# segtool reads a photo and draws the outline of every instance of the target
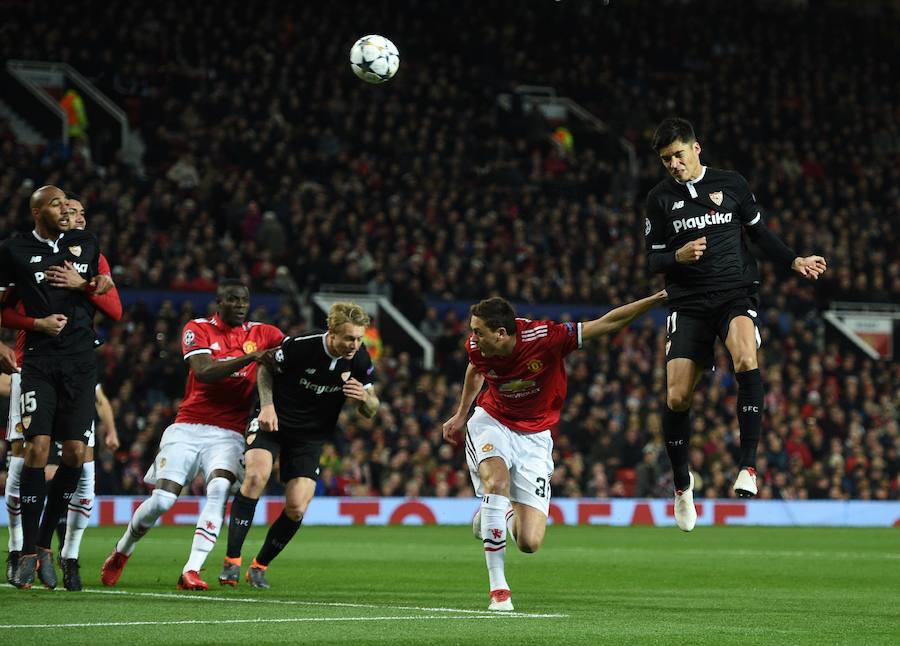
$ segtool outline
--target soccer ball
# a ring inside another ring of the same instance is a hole
[[[400,62],[398,49],[390,40],[379,35],[368,35],[359,39],[352,47],[350,51],[350,59],[351,67],[357,76],[368,83],[379,84],[391,79],[396,73]]]

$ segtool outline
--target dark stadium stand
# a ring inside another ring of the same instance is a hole
[[[202,314],[211,294],[184,304],[136,291],[208,291],[218,276],[240,275],[256,293],[272,295],[254,315],[295,333],[307,327],[297,306],[324,282],[359,285],[384,294],[437,345],[437,368],[426,372],[405,352],[387,346],[378,368],[383,409],[373,421],[345,411],[336,444],[322,456],[321,495],[472,496],[462,452],[442,442],[440,426],[455,407],[465,366],[464,321],[450,304],[501,295],[515,301],[524,315],[540,305],[558,305],[554,319],[579,308],[616,306],[660,288],[643,255],[643,196],[664,174],[648,142],[654,124],[674,112],[694,120],[707,165],[739,169],[767,208],[769,226],[800,252],[820,252],[830,263],[826,278],[812,285],[762,262],[763,344],[760,358],[767,391],[760,469],[762,499],[900,499],[900,363],[872,360],[826,333],[821,313],[833,301],[900,303],[900,84],[889,63],[900,60],[899,22],[845,6],[820,12],[771,2],[693,3],[688,13],[676,2],[569,3],[461,2],[292,3],[281,12],[247,3],[108,3],[89,0],[40,17],[44,29],[30,29],[40,4],[8,2],[0,10],[0,59],[63,60],[76,68],[124,108],[146,147],[143,170],[54,145],[25,147],[0,120],[0,232],[30,229],[27,201],[33,187],[52,182],[86,196],[89,228],[98,235],[120,289],[133,302],[117,325],[102,324],[102,381],[113,405],[123,449],[99,455],[98,494],[143,493],[142,477],[184,391],[178,333],[186,320]],[[664,330],[650,318],[570,356],[569,396],[555,439],[554,496],[671,496],[672,484],[660,427],[664,385]],[[570,155],[551,143],[544,119],[502,109],[495,97],[520,83],[547,85],[581,104],[633,143],[639,153],[638,195],[623,182],[624,160],[575,144]],[[691,460],[700,497],[730,497],[739,445],[734,410],[736,387],[729,360],[719,349],[716,371],[706,375],[694,402]],[[346,55],[360,28],[389,35],[401,51],[400,73],[384,86],[366,86],[351,74]],[[516,27],[502,26],[513,9]]]

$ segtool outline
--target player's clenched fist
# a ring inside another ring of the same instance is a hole
[[[675,257],[677,262],[683,264],[692,264],[697,262],[701,258],[707,247],[706,236],[688,242],[676,251]]]

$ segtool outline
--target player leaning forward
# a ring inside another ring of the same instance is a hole
[[[285,338],[275,356],[275,372],[264,366],[260,368],[258,378],[260,409],[256,425],[252,423],[246,439],[246,477],[232,504],[226,558],[219,582],[223,585],[237,585],[240,573],[242,547],[252,523],[257,503],[268,481],[275,459],[280,457],[280,478],[285,487],[285,504],[283,512],[272,524],[261,548],[246,572],[247,581],[255,588],[270,588],[265,575],[269,564],[287,545],[297,531],[315,491],[323,442],[333,438],[340,411],[347,399],[355,400],[359,414],[372,419],[380,403],[373,390],[374,367],[361,342],[370,318],[358,304],[338,301],[329,309],[326,333]]]
[[[764,392],[757,356],[761,338],[757,328],[759,274],[754,256],[750,254],[745,240],[751,240],[777,263],[809,279],[816,279],[827,267],[822,256],[800,257],[767,228],[760,208],[745,179],[736,172],[709,168],[700,163],[700,145],[689,122],[678,117],[663,120],[654,134],[653,145],[670,176],[651,190],[647,197],[646,246],[650,271],[664,274],[670,309],[667,325],[666,359],[667,395],[663,415],[663,430],[674,476],[676,523],[681,530],[692,531],[697,515],[693,502],[693,476],[689,473],[688,456],[690,427],[689,408],[701,371],[712,367],[715,337],[722,339],[733,361],[738,386],[737,413],[740,431],[740,469],[732,489],[738,497],[753,497],[757,492],[755,461],[761,432]]]
[[[210,318],[193,319],[185,325],[182,335],[183,358],[190,365],[185,395],[174,422],[164,431],[157,456],[145,479],[146,483],[155,485],[154,491],[136,510],[124,533],[102,566],[101,581],[106,585],[115,585],[138,542],[174,504],[183,487],[201,471],[206,481],[206,503],[198,519],[190,554],[177,584],[178,589],[203,590],[209,588],[198,573],[215,543],[223,521],[228,493],[233,483],[242,477],[243,430],[246,426],[253,401],[258,366],[270,360],[283,335],[275,326],[245,320],[250,306],[250,290],[237,279],[225,279],[219,282],[216,299],[218,313]]]
[[[443,424],[443,436],[448,441],[456,445],[456,434],[467,425],[465,441],[467,462],[476,492],[483,500],[472,528],[483,542],[490,583],[490,610],[514,610],[504,571],[506,536],[510,532],[522,552],[536,552],[544,538],[550,502],[550,478],[553,472],[551,428],[558,423],[568,387],[564,358],[585,341],[618,331],[639,316],[666,300],[666,291],[654,295],[612,310],[602,317],[585,323],[560,323],[517,318],[513,307],[502,298],[490,298],[471,307],[470,325],[472,332],[467,344],[469,360],[459,406],[455,415]],[[477,407],[467,423],[468,412],[477,395]]]

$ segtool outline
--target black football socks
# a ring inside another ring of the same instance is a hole
[[[242,547],[252,524],[258,499],[249,498],[238,492],[232,502],[228,534],[227,550],[226,554],[228,558],[235,559],[241,556]]]
[[[26,554],[36,554],[36,544],[41,516],[44,506],[46,495],[46,485],[44,473],[44,468],[23,466],[20,481],[20,500],[22,521],[23,541],[22,552]]]
[[[60,516],[66,513],[70,499],[76,489],[82,470],[81,466],[71,467],[62,462],[58,468],[56,473],[47,490],[47,501],[36,540],[37,547],[50,548],[54,531],[59,523]]]
[[[287,545],[301,526],[302,521],[302,517],[297,521],[290,519],[283,511],[270,528],[259,553],[256,558],[256,562],[266,567]]]
[[[757,449],[761,436],[764,393],[760,370],[758,369],[737,373],[736,378],[738,383],[737,414],[740,431],[740,468],[756,468]]]
[[[690,484],[688,454],[690,430],[689,422],[690,414],[689,410],[679,411],[673,411],[666,405],[664,409],[662,422],[667,452],[673,471],[675,490],[686,490]]]

